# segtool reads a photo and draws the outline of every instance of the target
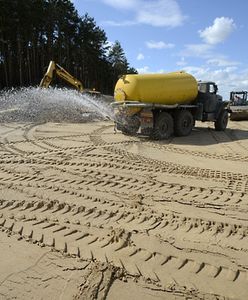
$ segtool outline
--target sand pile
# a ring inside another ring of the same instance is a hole
[[[112,112],[109,103],[110,97],[103,96],[95,98],[75,91],[64,88],[63,89],[53,88],[44,89],[32,87],[27,88],[17,89],[13,89],[6,91],[2,91],[0,94],[0,122],[17,122],[21,121],[36,122],[84,122],[104,120],[112,118]]]

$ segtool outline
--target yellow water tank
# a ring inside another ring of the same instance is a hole
[[[182,71],[178,72],[175,72],[163,74],[133,74],[123,75],[116,83],[114,96],[116,101],[136,101],[148,103],[163,104],[169,105],[178,104],[187,104],[191,103],[196,99],[198,92],[198,88],[196,79],[191,75]]]

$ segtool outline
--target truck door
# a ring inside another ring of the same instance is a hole
[[[218,91],[216,84],[212,82],[205,82],[199,84],[199,103],[200,101],[203,105],[203,111],[206,113],[212,113],[216,111],[216,109],[218,102],[217,89]]]

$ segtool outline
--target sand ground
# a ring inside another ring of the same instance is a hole
[[[199,123],[190,136],[170,139],[166,141],[152,141],[143,136],[130,137],[114,131],[112,122],[103,121],[81,124],[59,123],[0,123],[0,299],[105,299],[110,300],[143,299],[248,299],[248,121],[230,122],[225,132],[215,132],[210,124]]]

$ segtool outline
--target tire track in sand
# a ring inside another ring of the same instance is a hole
[[[243,192],[192,187],[187,185],[158,182],[156,178],[157,172],[168,174],[168,169],[178,167],[178,164],[167,165],[155,160],[149,160],[118,149],[123,143],[106,143],[101,139],[101,130],[91,133],[91,143],[88,149],[75,150],[75,156],[82,157],[82,162],[73,161],[74,150],[66,150],[53,149],[46,157],[41,154],[31,154],[29,158],[11,157],[1,159],[1,187],[8,191],[1,195],[0,208],[0,225],[3,231],[18,238],[62,253],[66,256],[76,257],[84,260],[110,263],[137,278],[141,277],[156,284],[166,286],[175,282],[189,290],[196,287],[200,292],[207,293],[211,290],[213,294],[245,299],[247,288],[247,265],[246,261],[247,241],[247,221],[237,218],[239,210],[245,212],[247,204],[247,195]],[[231,175],[221,173],[220,177],[225,181],[230,182],[229,177],[236,183],[244,179],[240,174],[231,173]],[[199,208],[206,212],[215,206],[216,214],[211,213],[211,218],[205,218],[204,214],[191,215],[195,208]],[[232,213],[234,217],[229,216],[224,223],[217,218],[218,213]],[[29,173],[21,168],[12,168],[23,164],[28,168],[32,166],[35,171]],[[51,176],[34,172],[44,167],[51,172]],[[65,151],[70,155],[66,161],[62,155]],[[208,173],[205,178],[211,178],[212,174],[206,169]],[[51,153],[57,154],[57,158],[49,157]],[[190,175],[186,174],[179,173],[186,178]],[[219,175],[214,174],[212,178],[217,179]],[[171,207],[170,203],[178,204]],[[188,207],[192,209],[190,215]],[[17,196],[13,196],[15,191]]]
[[[91,141],[97,146],[102,145],[107,151],[112,152],[118,154],[127,160],[134,162],[140,162],[141,164],[149,166],[149,165],[153,166],[154,170],[159,170],[164,173],[170,173],[178,175],[189,176],[200,178],[213,179],[219,180],[248,182],[248,175],[240,173],[228,172],[196,167],[186,166],[174,163],[152,159],[146,157],[139,154],[135,154],[117,147],[112,146],[108,146],[106,142],[101,138],[101,134],[110,126],[103,126],[102,128],[96,129],[90,137]]]
[[[0,211],[9,218],[29,219],[33,220],[40,218],[68,224],[90,224],[90,226],[103,228],[107,225],[113,228],[118,224],[119,227],[132,232],[147,233],[154,235],[158,234],[164,238],[176,235],[176,231],[183,232],[185,238],[192,239],[192,233],[196,238],[214,245],[216,241],[218,237],[220,245],[232,249],[236,248],[242,251],[248,250],[247,244],[248,230],[248,226],[234,220],[219,221],[193,217],[187,217],[173,210],[167,209],[162,213],[144,205],[140,201],[128,206],[122,203],[114,202],[95,197],[89,194],[84,194],[74,195],[78,200],[77,202],[84,203],[80,205],[73,204],[60,200],[60,195],[45,197],[39,192],[34,193],[32,189],[18,187],[16,191],[21,192],[25,192],[26,197],[31,200],[25,201],[7,200],[1,199],[0,206]],[[63,190],[63,194],[70,194],[72,190]],[[101,208],[95,205],[99,204]]]
[[[26,182],[29,184],[34,181],[48,185],[50,181],[55,185],[65,184],[69,185],[76,190],[84,190],[87,185],[87,188],[95,189],[102,192],[106,191],[114,193],[121,191],[125,193],[126,189],[130,190],[134,194],[148,195],[156,198],[160,201],[182,201],[186,198],[188,204],[202,206],[212,207],[218,209],[236,209],[242,211],[247,211],[248,198],[247,194],[238,192],[192,187],[194,186],[186,186],[178,184],[173,184],[163,183],[147,176],[138,170],[131,169],[133,175],[124,174],[118,175],[120,167],[117,165],[91,161],[87,159],[82,168],[78,168],[78,165],[73,165],[69,169],[67,163],[56,164],[54,161],[45,163],[53,168],[56,172],[52,177],[45,177],[38,174],[24,174],[16,172],[13,174],[9,172],[9,168],[1,167],[3,182],[6,184],[18,184],[21,182]],[[70,179],[61,178],[61,175],[65,173],[71,177]],[[11,167],[13,167],[13,160],[10,160]],[[22,160],[21,163],[27,165],[28,163]],[[128,166],[126,170],[131,170]],[[32,159],[29,163],[34,162]],[[133,178],[134,174],[138,175]],[[125,170],[125,165],[122,169]]]
[[[23,239],[41,246],[51,247],[55,250],[65,254],[90,260],[96,260],[113,264],[118,267],[124,268],[128,273],[134,276],[142,276],[167,285],[172,278],[181,284],[185,284],[189,283],[194,284],[204,289],[204,281],[207,280],[209,285],[215,288],[216,293],[221,292],[218,288],[222,283],[229,287],[226,290],[234,292],[234,287],[238,288],[241,294],[247,284],[247,270],[231,261],[225,256],[208,253],[205,255],[201,252],[201,259],[199,259],[198,253],[183,252],[175,247],[167,241],[161,242],[160,238],[143,233],[130,232],[123,229],[94,228],[90,226],[78,224],[71,224],[53,221],[43,217],[39,218],[24,218],[8,217],[3,215],[0,220],[0,225],[7,233],[19,235]],[[42,207],[36,206],[32,210],[38,210]]]

